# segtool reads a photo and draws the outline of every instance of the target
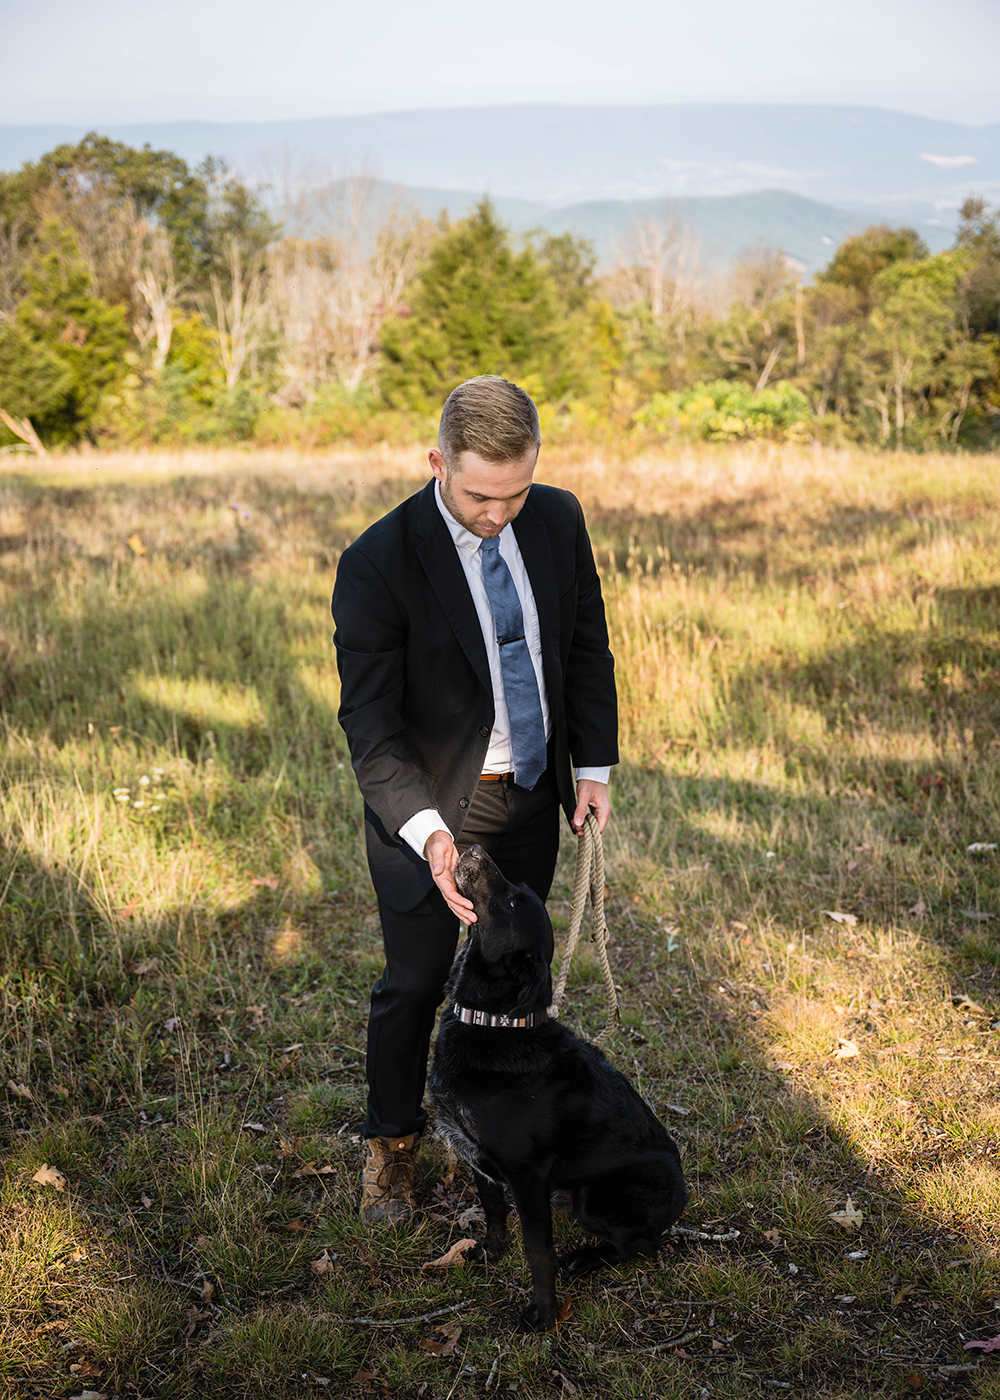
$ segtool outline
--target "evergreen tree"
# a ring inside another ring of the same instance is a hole
[[[443,228],[408,294],[406,307],[383,326],[381,345],[383,364],[380,379],[381,392],[389,405],[431,413],[456,384],[478,373],[497,373],[518,381],[543,401],[556,402],[572,387],[572,319],[559,292],[559,283],[530,244],[516,252],[488,199],[484,199],[469,218]],[[554,254],[559,274],[571,289],[579,287],[582,270],[560,245]]]
[[[50,221],[41,227],[35,250],[25,272],[26,293],[14,318],[0,322],[0,381],[3,385],[3,408],[18,416],[28,416],[44,442],[74,442],[87,433],[103,393],[124,373],[123,357],[129,338],[124,309],[93,296],[89,275],[69,231]]]

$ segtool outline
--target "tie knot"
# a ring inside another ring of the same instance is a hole
[[[481,540],[480,549],[482,553],[487,554],[496,553],[499,549],[499,536],[488,537]]]

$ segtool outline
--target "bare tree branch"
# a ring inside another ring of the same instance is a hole
[[[40,457],[49,457],[48,453],[38,436],[36,431],[27,416],[22,419],[17,419],[0,408],[0,419],[12,433],[23,441]]]

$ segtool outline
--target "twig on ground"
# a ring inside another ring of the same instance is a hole
[[[739,1237],[740,1231],[734,1228],[722,1233],[709,1233],[695,1228],[675,1225],[670,1232],[674,1236],[678,1235],[703,1241],[714,1242],[731,1242]]]
[[[630,1349],[629,1355],[651,1354],[672,1347],[683,1345],[707,1334],[700,1330],[681,1333],[653,1345]]]
[[[377,1319],[365,1317],[353,1317],[342,1320],[349,1325],[364,1325],[376,1327],[391,1327],[414,1324],[429,1321],[435,1318],[455,1311],[462,1307],[467,1305],[467,1300],[463,1298],[460,1302],[437,1309],[418,1316],[388,1319]]]

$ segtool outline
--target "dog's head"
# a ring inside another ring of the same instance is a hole
[[[512,953],[530,952],[536,954],[547,964],[551,962],[555,945],[551,923],[542,900],[525,885],[516,886],[507,881],[481,846],[475,844],[460,857],[455,873],[455,883],[460,892],[472,902],[478,920],[469,927],[470,936],[476,939],[484,958],[489,962],[495,962]]]
[[[456,965],[456,974],[470,1003],[486,1009],[521,1013],[548,1002],[551,992],[550,966],[554,949],[553,929],[542,900],[525,885],[516,886],[509,882],[482,848],[476,844],[461,856],[455,871],[455,882],[460,892],[472,902],[478,919],[469,926],[467,941]]]

